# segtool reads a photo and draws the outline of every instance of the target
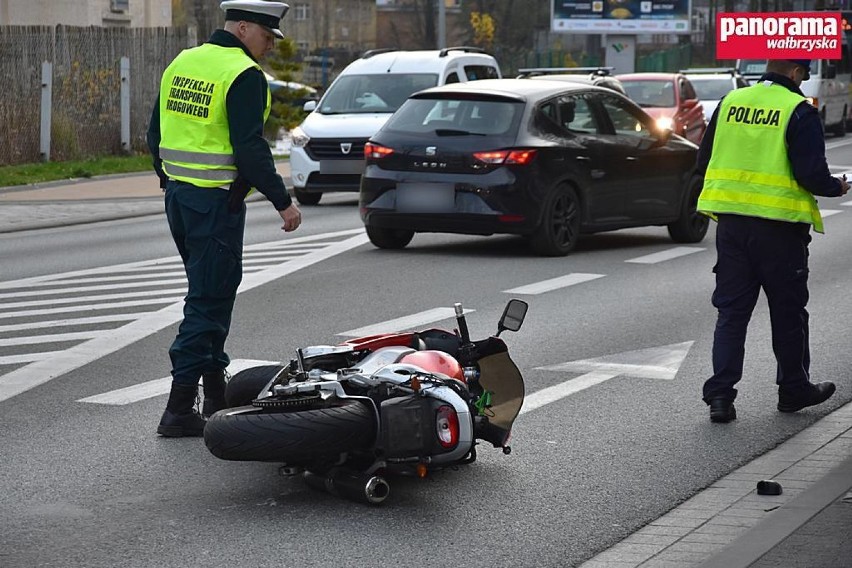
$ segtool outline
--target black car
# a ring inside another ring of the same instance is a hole
[[[528,236],[533,250],[542,255],[563,256],[572,250],[580,234],[651,225],[666,225],[673,240],[683,243],[701,242],[708,228],[708,219],[695,211],[703,180],[694,174],[697,146],[668,131],[658,130],[653,119],[627,98],[608,89],[578,84],[518,79],[496,79],[434,87],[412,95],[365,146],[366,168],[360,186],[360,214],[371,242],[379,248],[404,248],[418,231],[487,235],[497,233]]]

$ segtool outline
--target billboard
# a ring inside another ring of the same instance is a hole
[[[552,0],[552,31],[595,34],[610,33],[630,35],[639,34],[685,34],[690,33],[691,0]]]

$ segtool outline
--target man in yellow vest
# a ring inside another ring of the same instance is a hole
[[[173,379],[170,396],[156,432],[165,437],[202,436],[206,420],[194,410],[199,378],[203,380],[204,396],[203,417],[225,408],[225,369],[230,361],[224,350],[237,290],[242,278],[242,254],[245,219],[244,197],[251,186],[258,189],[274,206],[283,221],[283,231],[295,231],[301,223],[301,213],[288,194],[281,176],[277,173],[268,143],[263,138],[263,125],[269,114],[271,100],[268,84],[258,61],[273,48],[275,38],[283,38],[279,22],[289,8],[285,3],[262,0],[231,0],[220,3],[226,19],[224,30],[216,30],[207,43],[181,52],[164,71],[148,131],[148,143],[165,195],[165,206],[170,230],[183,261],[188,281],[183,320],[169,352]]]
[[[698,170],[705,173],[703,189],[698,201],[698,210],[718,220],[716,237],[717,261],[715,267],[716,287],[711,300],[718,311],[712,355],[713,375],[703,385],[703,399],[710,407],[710,421],[726,423],[736,418],[734,385],[742,378],[746,330],[761,288],[768,299],[774,353],[777,361],[778,411],[791,413],[824,402],[836,391],[833,382],[810,383],[808,326],[808,248],[811,227],[823,233],[823,223],[814,196],[840,197],[850,189],[845,180],[831,176],[825,157],[824,133],[818,113],[800,91],[801,82],[809,77],[810,60],[770,60],[765,73],[755,85],[726,94],[712,117],[698,153]]]

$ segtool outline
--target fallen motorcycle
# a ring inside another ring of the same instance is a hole
[[[225,460],[283,463],[281,470],[285,475],[302,475],[310,486],[350,499],[377,505],[386,499],[390,489],[384,475],[426,476],[430,470],[474,462],[479,439],[508,454],[511,429],[524,401],[524,381],[499,333],[519,330],[527,313],[527,302],[510,299],[498,323],[497,334],[486,339],[471,341],[462,304],[455,304],[456,330],[433,329],[418,332],[382,334],[352,339],[335,346],[322,345],[300,348],[289,364],[254,367],[235,374],[226,387],[227,408],[211,416],[203,432],[206,445],[215,456]]]

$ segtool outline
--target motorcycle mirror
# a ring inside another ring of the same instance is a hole
[[[498,336],[503,331],[507,330],[517,332],[521,327],[528,309],[528,305],[525,301],[517,299],[511,299],[506,306],[498,324]]]

